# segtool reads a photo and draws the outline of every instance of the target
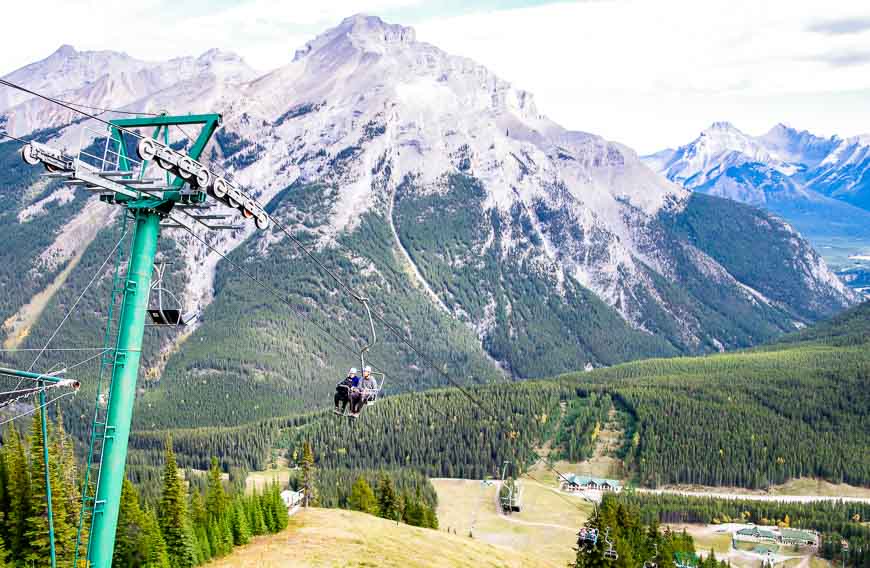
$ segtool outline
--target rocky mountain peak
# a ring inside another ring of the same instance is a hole
[[[313,53],[322,52],[340,53],[347,49],[357,50],[362,52],[383,53],[395,48],[405,46],[416,42],[416,33],[412,28],[394,24],[388,24],[378,17],[361,14],[357,14],[343,20],[339,25],[324,32],[295,53],[294,61],[301,59]]]

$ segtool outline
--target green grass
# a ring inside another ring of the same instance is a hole
[[[339,510],[311,509],[302,511],[291,517],[289,529],[277,535],[257,538],[249,545],[242,547],[227,557],[209,564],[213,568],[276,568],[290,565],[302,568],[333,567],[436,568],[446,566],[462,568],[557,568],[565,564],[551,562],[534,553],[525,553],[440,530],[423,529],[396,523],[361,513]]]

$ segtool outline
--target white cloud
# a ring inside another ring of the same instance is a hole
[[[541,111],[570,128],[592,132],[627,143],[642,152],[687,142],[714,120],[730,120],[748,132],[760,133],[781,120],[825,135],[870,133],[870,27],[870,5],[864,0],[842,0],[825,3],[814,0],[595,0],[431,19],[414,24],[420,39],[482,63],[506,79],[534,93]],[[35,10],[32,3],[8,2],[3,11],[8,23],[0,37],[0,75],[48,55],[64,42],[81,49],[115,49],[143,59],[163,59],[183,55],[195,55],[213,47],[239,52],[257,69],[266,70],[285,64],[308,39],[355,12],[383,13],[424,4],[421,0],[318,0],[314,2],[263,0],[225,1],[222,9],[212,0],[141,0],[121,5],[98,0],[43,0]]]
[[[812,30],[822,22],[866,21],[870,8],[864,0],[852,0],[836,2],[731,0],[699,1],[657,0],[620,0],[564,4],[432,20],[417,26],[419,38],[481,62],[512,82],[535,93],[541,110],[564,125],[618,139],[644,152],[687,142],[714,120],[730,120],[750,132],[762,132],[780,120],[825,134],[847,135],[870,131],[870,108],[860,94],[870,95],[870,58],[864,57],[870,49],[870,34],[855,24],[856,33],[833,35]]]
[[[255,68],[268,70],[289,62],[295,50],[321,31],[336,24],[343,18],[362,11],[375,13],[414,5],[421,0],[317,0],[313,2],[270,0],[219,1],[139,0],[135,2],[114,3],[103,0],[41,0],[37,10],[31,2],[5,2],[3,32],[0,36],[0,75],[49,55],[62,43],[70,44],[80,50],[88,49],[124,51],[137,58],[159,60],[186,55],[197,55],[214,46],[239,53]]]

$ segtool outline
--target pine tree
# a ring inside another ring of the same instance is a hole
[[[113,565],[118,567],[141,566],[144,562],[144,558],[140,557],[141,550],[140,543],[143,521],[143,514],[139,504],[138,494],[132,483],[126,477],[123,481],[118,521],[113,556]]]
[[[316,504],[316,494],[315,483],[316,473],[314,456],[312,447],[307,440],[303,444],[302,470],[304,499],[303,504],[306,508]]]
[[[163,538],[166,544],[168,555],[172,568],[191,568],[195,562],[195,543],[187,513],[186,494],[181,480],[178,474],[178,468],[173,450],[171,437],[167,437],[166,446],[166,461],[164,469],[162,494],[161,498],[159,522]]]
[[[436,512],[429,505],[424,503],[423,508],[424,526],[428,528],[437,529],[439,528],[439,524]]]
[[[351,494],[349,500],[349,505],[352,510],[360,511],[371,514],[378,514],[378,502],[371,487],[363,476],[359,476],[352,486]]]
[[[142,532],[141,543],[142,549],[147,552],[146,561],[142,568],[171,568],[171,564],[165,542],[163,538],[155,511],[149,508],[144,510],[142,514]]]
[[[217,457],[211,457],[211,465],[208,476],[208,484],[206,500],[206,507],[209,517],[215,519],[222,518],[225,514],[227,506],[227,498],[221,477],[221,471]]]
[[[270,487],[271,501],[273,510],[274,526],[275,527],[273,532],[279,532],[285,529],[289,523],[289,516],[287,508],[280,494],[281,493],[280,486],[276,480]]]
[[[402,521],[407,524],[414,526],[423,526],[423,510],[418,500],[412,496],[405,494],[403,500],[405,505],[402,514]]]
[[[211,544],[208,534],[207,529],[209,522],[204,500],[202,494],[198,491],[192,491],[190,499],[190,518],[196,542],[197,556],[201,563],[205,562],[211,559],[213,555]]]
[[[40,414],[36,413],[32,422],[30,440],[31,454],[30,467],[31,471],[32,497],[30,503],[30,509],[26,522],[25,538],[27,539],[27,551],[23,556],[25,561],[38,565],[48,564],[50,557],[50,544],[47,499],[47,491],[45,480],[44,441],[43,441]],[[75,527],[70,524],[67,510],[68,498],[61,480],[60,469],[56,448],[52,443],[52,429],[50,422],[47,426],[49,457],[48,469],[52,492],[52,513],[57,563],[58,567],[71,566],[75,542]]]
[[[0,538],[0,568],[11,568],[12,564],[7,562],[9,556],[2,538]]]
[[[3,524],[4,534],[9,552],[13,558],[23,558],[26,548],[25,534],[27,520],[30,510],[30,503],[32,495],[30,479],[30,471],[27,457],[19,432],[13,427],[9,427],[4,438],[4,445],[0,450],[6,474],[6,490],[7,508]]]
[[[249,523],[252,535],[261,535],[266,533],[267,529],[261,502],[258,493],[254,491],[254,494],[248,498],[246,504],[247,504]]]
[[[386,473],[382,473],[377,486],[378,514],[381,517],[398,521],[401,513],[399,500],[395,491],[392,480]]]
[[[246,513],[245,513],[243,504],[240,498],[236,498],[232,504],[230,522],[232,530],[233,542],[236,546],[247,544],[250,540],[251,536]]]

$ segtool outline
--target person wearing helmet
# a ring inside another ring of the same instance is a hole
[[[344,414],[347,409],[348,404],[351,402],[351,390],[356,382],[357,385],[359,382],[358,372],[356,368],[351,368],[348,373],[347,377],[337,384],[336,388],[336,392],[334,396],[334,401],[335,407],[334,412],[338,414]],[[341,402],[341,409],[338,408]]]

